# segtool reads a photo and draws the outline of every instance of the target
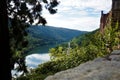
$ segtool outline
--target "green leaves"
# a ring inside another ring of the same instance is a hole
[[[45,26],[46,23],[47,25],[47,23],[46,19],[41,16],[42,12],[43,8],[42,10],[43,4],[42,6],[41,1],[45,3],[47,5],[49,5],[48,10],[51,14],[55,14],[56,12],[57,11],[53,9],[54,6],[55,8],[58,4],[57,0],[53,0],[49,4],[47,0],[7,0],[7,7],[9,23],[9,34],[10,42],[9,40],[10,44],[9,43],[10,47],[10,53],[12,57],[11,58],[11,65],[10,63],[11,70],[14,69],[14,64],[17,63],[18,63],[19,67],[17,69],[18,71],[22,71],[27,72],[27,70],[25,64],[25,54],[26,48],[28,45],[28,41],[26,37],[27,35],[26,28],[28,28],[28,26],[34,23],[35,23],[36,19],[37,20],[39,21],[35,24],[38,25],[36,24],[41,24]],[[11,4],[12,3],[14,4]]]
[[[37,12],[41,12],[42,10],[42,6],[39,1],[35,7],[35,11]]]
[[[48,9],[50,13],[51,14],[55,14],[57,12],[57,8],[56,10],[51,8],[52,7],[48,8]]]
[[[25,0],[25,2],[29,3],[31,5],[36,5],[34,4],[38,1],[36,0]]]
[[[45,6],[46,8],[46,10],[47,8],[50,14],[54,14],[57,13],[57,9],[53,9],[57,6],[58,6],[59,2],[56,0],[51,0],[50,3]]]
[[[24,15],[27,10],[29,8],[27,7],[25,2],[24,2],[22,3],[21,4],[20,9],[23,13]]]
[[[119,41],[120,43],[120,37],[119,39],[120,31],[116,29],[118,29],[119,28],[115,28],[107,27],[105,30],[104,35],[102,34],[97,30],[94,32],[89,33],[84,35],[85,36],[75,38],[70,42],[71,44],[71,48],[69,54],[65,54],[67,53],[67,48],[68,48],[67,44],[60,45],[54,48],[51,48],[49,52],[50,52],[51,60],[51,61],[39,65],[38,68],[35,69],[35,73],[31,73],[32,76],[33,75],[40,74],[38,75],[44,74],[44,76],[48,76],[48,73],[53,74],[59,71],[61,71],[75,67],[81,64],[82,63],[92,60],[98,57],[104,56],[108,54],[109,54],[108,49],[105,44],[107,43],[107,45],[109,40],[111,42],[108,44],[112,45],[109,47],[112,48],[118,44]],[[42,77],[43,80],[46,77]],[[31,76],[30,75],[28,76],[27,77]],[[79,43],[81,44],[78,44]]]
[[[48,1],[46,0],[41,0],[45,3],[48,3]]]
[[[52,8],[57,6],[59,3],[58,4],[57,0],[52,0],[50,3],[50,7]]]

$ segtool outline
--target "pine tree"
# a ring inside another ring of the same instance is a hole
[[[11,70],[14,69],[14,64],[16,63],[20,66],[16,69],[19,71],[23,71],[25,74],[27,71],[25,63],[25,58],[24,53],[25,55],[25,49],[27,46],[28,42],[26,38],[27,34],[26,29],[27,28],[34,23],[35,20],[37,20],[39,21],[35,24],[40,24],[45,26],[45,25],[47,22],[45,18],[41,16],[43,8],[42,2],[43,3],[45,4],[45,8],[51,13],[49,14],[54,14],[58,11],[54,8],[60,3],[56,0],[52,0],[48,2],[47,0],[2,0],[2,5],[0,7],[0,16],[2,16],[0,23],[1,22],[2,22],[0,30],[1,40],[1,44],[0,44],[2,48],[1,48],[3,52],[5,59],[4,61],[9,61],[8,64],[10,65],[3,65],[6,67],[10,66],[7,72],[6,77],[3,78],[6,80],[11,80]],[[26,5],[29,5],[33,7],[31,8],[30,8]],[[4,48],[2,44],[2,43],[4,43]],[[7,62],[4,63],[7,64]],[[6,42],[3,41],[5,40]],[[8,79],[5,78],[7,77]],[[9,57],[6,57],[7,56]]]

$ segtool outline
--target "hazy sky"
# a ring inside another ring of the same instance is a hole
[[[73,29],[88,31],[92,31],[98,28],[99,28],[100,19],[101,11],[102,9],[104,12],[105,13],[109,12],[111,8],[111,4],[112,0],[59,0],[60,2],[60,3],[57,8],[58,10],[58,12],[56,14],[52,15],[51,16],[47,10],[43,10],[43,14],[45,15],[42,15],[46,18],[48,23],[47,24],[47,25],[57,27],[61,27]]]

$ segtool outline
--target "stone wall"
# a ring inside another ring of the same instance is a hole
[[[114,26],[116,22],[119,22],[119,23],[120,24],[120,4],[120,0],[112,0],[112,10],[111,8],[112,12],[112,25]],[[119,27],[120,27],[120,25],[119,24]]]
[[[112,7],[110,11],[106,14],[103,13],[103,11],[101,11],[100,26],[100,32],[103,33],[104,32],[104,28],[110,25],[112,25],[114,27],[117,22],[119,23],[119,29],[120,27],[120,0],[112,0],[112,6],[111,4]]]
[[[101,12],[100,25],[100,32],[103,33],[104,31],[105,26],[109,23],[110,16],[110,12],[106,14],[102,13],[104,12],[102,10]]]

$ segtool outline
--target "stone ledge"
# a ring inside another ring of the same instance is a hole
[[[49,76],[44,80],[120,80],[120,53],[119,55],[120,50],[115,51],[117,50],[113,51],[109,57],[110,58],[112,59],[110,60],[108,60],[104,58],[99,58],[92,60],[94,61],[89,61],[78,66],[74,68],[59,72],[54,75]]]

